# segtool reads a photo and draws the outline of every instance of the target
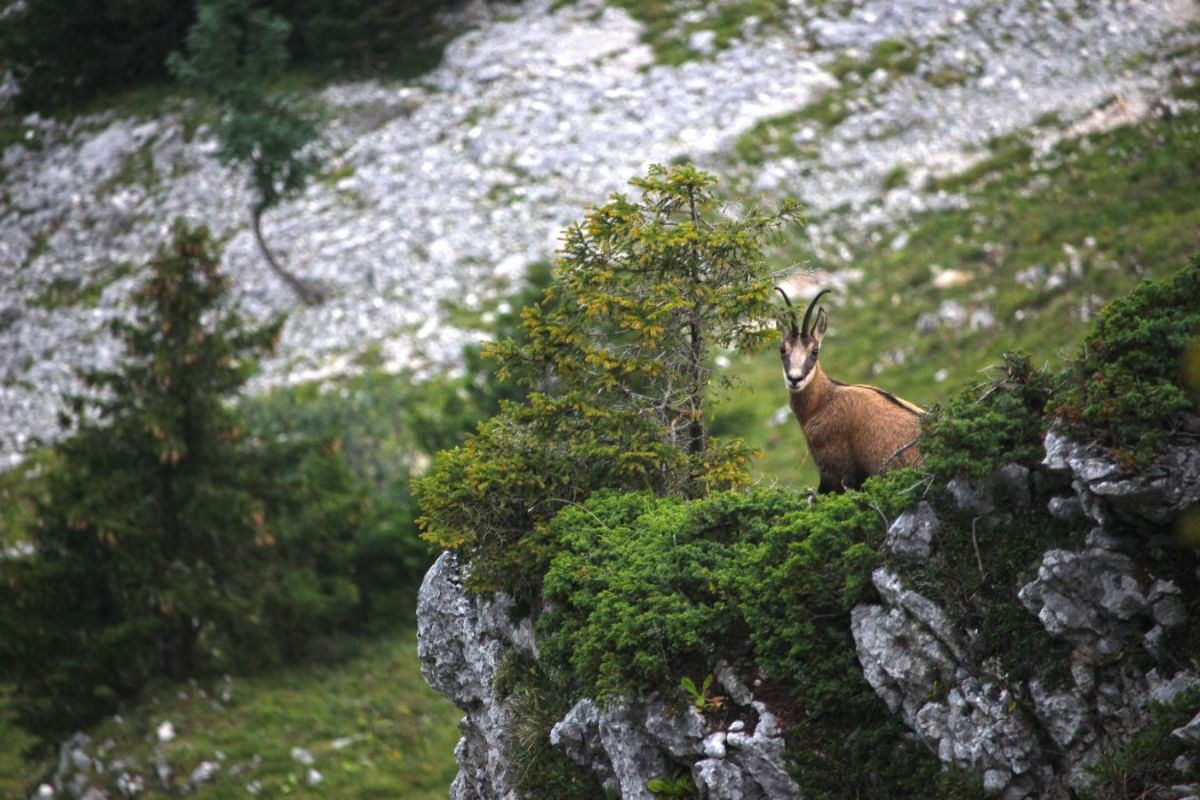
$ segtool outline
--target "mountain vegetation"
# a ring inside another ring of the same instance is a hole
[[[364,495],[332,441],[304,440],[285,443],[251,437],[226,402],[240,390],[278,335],[282,320],[252,329],[226,307],[228,285],[206,232],[179,226],[150,266],[133,321],[113,324],[126,349],[126,361],[117,369],[90,372],[84,377],[92,393],[74,398],[73,434],[56,449],[54,467],[25,534],[32,553],[0,564],[5,603],[0,621],[0,661],[14,681],[17,721],[48,744],[112,711],[156,677],[183,680],[205,671],[298,657],[321,632],[346,626],[357,603],[358,590],[350,573],[354,529],[364,513]]]
[[[19,103],[25,111],[79,108],[118,91],[161,84],[169,78],[168,56],[184,49],[190,32],[201,15],[194,0],[174,0],[170,2],[47,0],[15,6],[0,19],[0,67],[12,70],[23,86]],[[283,33],[289,56],[314,73],[366,76],[401,76],[424,71],[438,61],[447,34],[436,21],[435,12],[447,5],[446,0],[390,0],[372,3],[359,0],[307,0],[287,3],[276,0],[242,4],[245,16],[270,15],[287,23]]]
[[[477,592],[501,591],[524,599],[543,638],[537,666],[526,668],[522,691],[545,702],[517,704],[533,714],[552,698],[606,698],[675,692],[682,676],[702,674],[718,659],[736,657],[738,670],[774,687],[786,726],[792,771],[804,797],[965,797],[977,790],[907,741],[902,728],[862,678],[850,633],[849,609],[872,596],[871,573],[887,559],[881,544],[891,519],[925,496],[951,524],[940,547],[963,557],[938,560],[916,579],[931,595],[987,633],[983,645],[1013,675],[1063,675],[1066,653],[1052,648],[1031,652],[1011,645],[1041,631],[1039,624],[1008,592],[1027,578],[1046,549],[1081,542],[1085,531],[1019,514],[979,545],[974,523],[945,502],[947,481],[961,475],[984,477],[1005,463],[1036,465],[1042,458],[1041,438],[1056,423],[1118,449],[1114,431],[1134,431],[1142,460],[1155,456],[1172,431],[1193,427],[1199,406],[1185,384],[1182,355],[1198,332],[1200,256],[1166,281],[1144,283],[1127,299],[1106,307],[1074,360],[1054,371],[1034,368],[1026,355],[1006,354],[996,380],[935,407],[924,421],[925,466],[870,482],[862,491],[808,500],[785,488],[736,489],[749,481],[743,457],[727,462],[728,484],[655,480],[644,464],[633,480],[617,467],[631,454],[653,452],[652,464],[686,463],[696,438],[678,435],[677,417],[640,413],[633,428],[642,443],[559,449],[571,429],[554,413],[565,406],[576,420],[600,420],[603,435],[620,430],[626,399],[655,396],[622,388],[623,370],[638,365],[638,336],[653,336],[658,363],[685,363],[692,339],[659,342],[649,308],[634,307],[624,294],[607,297],[589,272],[605,248],[570,237],[554,281],[523,323],[535,349],[496,348],[507,363],[542,365],[540,390],[483,426],[463,447],[446,453],[420,484],[427,537],[467,561]],[[556,308],[617,308],[606,325],[567,330],[547,325]],[[588,217],[575,231],[604,232],[608,220],[642,221],[641,211],[620,197]],[[528,797],[557,797],[582,780],[576,770],[540,774]],[[688,187],[699,175],[686,167],[652,173],[649,188]],[[704,288],[712,306],[750,295],[756,285],[745,281]],[[657,225],[615,248],[621,258],[635,259],[660,239]],[[696,258],[659,257],[655,268],[687,280]],[[557,461],[531,468],[522,453],[558,452]],[[772,316],[762,299],[757,306],[736,306],[743,319]],[[684,210],[647,192],[641,208]],[[616,363],[605,348],[628,343],[633,353]],[[489,514],[513,508],[502,524],[487,524]],[[595,336],[599,355],[574,349]],[[692,230],[686,223],[668,242],[685,241]]]
[[[1106,131],[1076,135],[1054,119],[993,142],[967,172],[931,178],[921,191],[961,198],[882,229],[857,226],[856,210],[837,209],[815,222],[844,227],[848,262],[864,276],[839,293],[825,360],[835,377],[880,384],[927,406],[920,469],[895,472],[845,495],[807,496],[814,474],[793,419],[769,423],[786,401],[772,343],[780,311],[771,287],[787,273],[823,262],[795,203],[760,210],[749,179],[772,156],[808,157],[805,128],[832,129],[861,101],[856,88],[915,74],[924,50],[890,39],[828,66],[840,83],[807,107],[751,128],[736,141],[720,182],[686,160],[650,171],[566,230],[557,264],[537,264],[507,298],[448,312],[493,340],[464,352],[465,375],[386,371],[378,347],[365,347],[350,374],[249,395],[245,388],[285,322],[246,323],[219,268],[221,246],[202,230],[179,225],[149,264],[111,266],[114,279],[145,273],[126,321],[113,326],[126,358],[114,369],[89,373],[64,422],[68,436],[0,476],[0,796],[29,795],[57,769],[54,748],[77,729],[147,779],[139,796],[443,797],[450,778],[458,712],[420,682],[411,628],[415,594],[435,549],[450,548],[468,565],[472,593],[510,593],[536,621],[541,658],[506,663],[493,692],[513,701],[512,743],[528,762],[519,783],[528,798],[605,798],[603,787],[549,743],[549,731],[578,698],[650,691],[711,712],[711,664],[721,657],[758,684],[785,727],[790,771],[807,798],[982,798],[977,776],[943,769],[862,678],[848,621],[855,604],[878,599],[871,572],[903,561],[883,546],[890,520],[922,497],[934,505],[945,527],[935,559],[907,574],[963,628],[980,631],[979,654],[1016,682],[1037,674],[1053,686],[1070,676],[1070,648],[1047,645],[1037,619],[1013,598],[1050,547],[1080,548],[1088,531],[1071,522],[1019,514],[985,534],[945,497],[952,478],[985,479],[1003,464],[1035,465],[1051,428],[1098,445],[1122,464],[1139,467],[1200,432],[1200,201],[1200,115],[1195,81],[1177,80],[1167,110]],[[157,3],[44,0],[0,18],[0,65],[22,80],[19,110],[70,116],[80,110],[194,92],[186,124],[212,124],[226,162],[248,168],[258,242],[262,216],[317,177],[317,121],[291,92],[346,78],[411,76],[437,63],[447,37],[438,20],[443,0]],[[1112,744],[1092,772],[1094,800],[1163,796],[1185,749],[1169,734],[1200,710],[1194,691],[1154,711],[1154,724],[1125,744]],[[702,25],[683,5],[621,0],[641,20],[660,66],[702,59],[689,37],[712,28],[718,53],[738,40],[748,19],[775,26],[782,7],[760,2],[726,4]],[[109,299],[105,284],[49,283],[33,307],[96,307]],[[1142,658],[1187,665],[1200,641],[1194,623]],[[1191,516],[1165,552],[1200,545],[1200,517]],[[239,34],[256,33],[262,62],[231,57]],[[692,796],[687,775],[661,776],[658,796]],[[0,116],[0,144],[39,145]],[[912,174],[901,167],[884,178],[883,193],[906,191]],[[155,171],[149,144],[119,180]],[[319,176],[331,186],[354,175],[344,166]],[[301,297],[315,302],[318,290],[294,276]],[[115,794],[121,771],[95,778]]]

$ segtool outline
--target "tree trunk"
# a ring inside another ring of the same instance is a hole
[[[704,352],[703,327],[703,315],[700,307],[701,301],[697,298],[694,302],[689,322],[690,348],[690,361],[689,366],[691,382],[689,403],[691,416],[689,450],[693,454],[703,453],[707,446],[706,426],[703,416],[703,367]],[[689,216],[693,226],[700,225],[694,190],[689,192]],[[702,282],[699,266],[693,263],[692,278],[695,285],[699,286]]]
[[[196,669],[196,648],[198,632],[190,619],[174,619],[167,622],[166,640],[163,644],[163,666],[165,674],[173,680],[179,681],[192,676]]]
[[[268,247],[261,231],[261,218],[263,210],[255,209],[252,213],[253,230],[258,244],[263,255],[273,272],[288,285],[305,305],[312,306],[317,305],[322,298],[319,292],[280,265]]]
[[[707,447],[705,423],[703,417],[703,368],[704,346],[701,330],[701,322],[694,320],[689,324],[691,341],[690,368],[691,374],[690,401],[690,432],[689,451],[695,454],[702,453]]]

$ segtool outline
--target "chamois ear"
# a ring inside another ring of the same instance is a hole
[[[814,323],[811,335],[818,343],[822,340],[827,328],[827,316],[823,307],[818,309],[817,317]]]

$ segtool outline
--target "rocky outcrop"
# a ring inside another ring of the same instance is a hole
[[[689,705],[684,712],[660,698],[623,698],[601,705],[584,697],[550,731],[550,743],[624,800],[655,800],[646,782],[687,768],[701,797],[716,800],[799,800],[799,790],[786,771],[783,738],[776,716],[745,687],[724,664],[713,669],[728,701],[718,725]],[[437,561],[423,580],[418,603],[418,647],[424,675],[432,687],[466,712],[460,726],[462,737],[455,752],[460,770],[450,789],[451,800],[517,800],[516,779],[522,765],[515,762],[505,735],[514,714],[509,702],[495,698],[492,688],[504,659],[513,653],[534,656],[537,649],[529,619],[512,620],[512,601],[501,594],[487,600],[464,591],[462,569],[453,555],[446,552]]]
[[[1115,656],[1154,626],[1173,628],[1187,621],[1180,588],[1171,581],[1142,579],[1134,562],[1126,555],[1095,547],[1078,552],[1056,549],[1045,553],[1035,579],[1020,589],[1018,596],[1025,607],[1038,618],[1051,636],[1067,640],[1076,647],[1101,657]]]
[[[1013,710],[1015,703],[1011,691],[997,682],[980,679],[967,654],[964,634],[956,629],[944,611],[928,598],[905,588],[897,574],[881,568],[872,577],[883,603],[858,605],[851,613],[852,632],[866,679],[883,701],[932,747],[943,762],[975,771],[982,777],[985,787],[1005,798],[1039,797],[1045,777],[1037,756],[1038,740],[1029,723]]]
[[[1189,621],[1183,588],[1163,571],[1186,575],[1197,568],[1196,554],[1184,551],[1154,560],[1144,556],[1169,541],[1170,523],[1200,499],[1200,448],[1178,445],[1142,471],[1122,466],[1095,446],[1083,446],[1053,432],[1046,438],[1046,458],[1040,470],[1007,464],[985,480],[956,479],[947,486],[947,499],[984,530],[1012,522],[1014,516],[1044,507],[1049,516],[1079,524],[1081,547],[1047,549],[1031,580],[1019,588],[1014,599],[1039,620],[1047,638],[1070,645],[1070,679],[1064,683],[1039,676],[1019,682],[973,656],[972,633],[955,625],[941,606],[904,585],[903,565],[928,560],[935,551],[941,526],[932,508],[923,503],[899,516],[884,542],[900,567],[876,570],[872,579],[881,601],[852,609],[852,629],[864,675],[875,691],[945,762],[977,772],[988,791],[1008,800],[1068,797],[1071,790],[1084,787],[1102,746],[1123,740],[1148,723],[1150,702],[1167,702],[1200,682],[1200,677],[1171,658],[1156,664],[1164,641]],[[1174,733],[1182,739],[1195,735],[1195,720]]]
[[[418,599],[418,650],[425,679],[436,691],[453,702],[467,714],[460,723],[462,736],[454,753],[460,769],[450,791],[451,800],[516,800],[516,765],[510,757],[505,735],[512,714],[507,704],[494,698],[492,688],[503,660],[512,651],[535,654],[531,623],[527,620],[515,625],[508,620],[512,602],[502,594],[488,602],[467,594],[463,587],[461,567],[453,555],[445,552],[425,575]]]
[[[1031,576],[1012,593],[1013,608],[1040,621],[1047,648],[1057,642],[1069,656],[1061,674],[1015,678],[978,652],[978,631],[966,629],[935,600],[911,587],[905,573],[936,559],[946,530],[932,504],[921,502],[895,519],[884,542],[895,558],[871,575],[878,601],[855,606],[849,618],[864,678],[887,705],[944,763],[975,772],[988,792],[1005,800],[1064,800],[1086,785],[1101,749],[1124,740],[1149,722],[1149,706],[1200,685],[1200,677],[1177,658],[1164,658],[1163,645],[1190,617],[1184,589],[1174,577],[1197,569],[1196,554],[1181,552],[1157,560],[1144,557],[1155,519],[1168,523],[1196,498],[1198,452],[1181,447],[1168,451],[1162,466],[1137,474],[1107,461],[1102,452],[1048,436],[1046,463],[1037,469],[1007,464],[984,480],[957,480],[949,485],[947,498],[989,535],[1022,514],[1026,520],[1066,518],[1079,524],[1079,546],[1047,549]],[[654,800],[646,782],[687,768],[701,798],[728,800],[775,800],[801,796],[784,762],[784,739],[775,715],[722,662],[712,669],[727,701],[719,722],[689,706],[683,713],[659,697],[624,697],[603,705],[584,697],[550,730],[550,743],[616,795],[629,800]],[[511,620],[512,603],[502,595],[486,600],[464,592],[461,566],[447,553],[429,571],[419,596],[420,651],[427,680],[466,712],[457,756],[460,770],[450,796],[456,800],[516,800],[513,764],[503,736],[512,712],[491,693],[499,665],[510,652],[534,656],[538,649],[529,620]],[[1199,716],[1171,733],[1182,742],[1200,741]]]

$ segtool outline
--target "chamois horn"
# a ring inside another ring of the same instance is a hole
[[[797,332],[797,322],[796,315],[789,297],[787,295],[782,288],[776,286],[775,289],[782,295],[789,310],[789,314],[791,325],[791,330],[793,334]]]
[[[803,336],[807,337],[810,333],[809,328],[810,319],[814,308],[817,304],[819,300],[823,295],[832,291],[831,289],[823,289],[812,300],[806,312],[801,332]]]

